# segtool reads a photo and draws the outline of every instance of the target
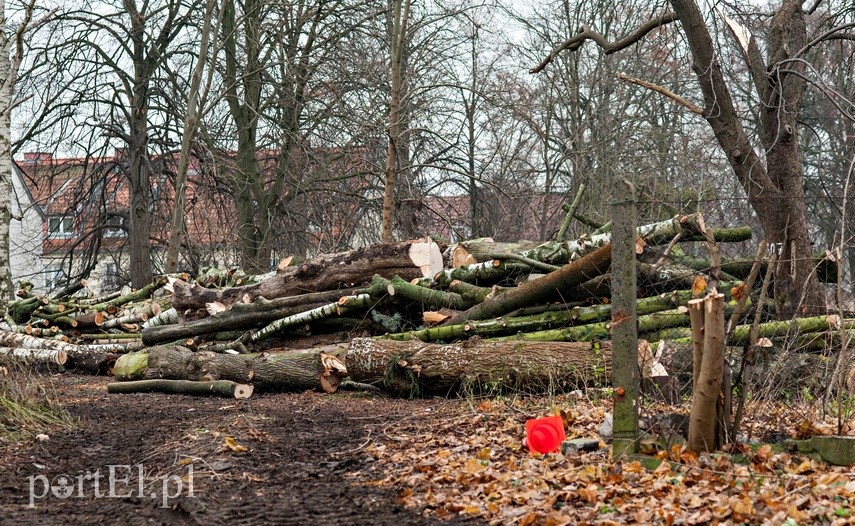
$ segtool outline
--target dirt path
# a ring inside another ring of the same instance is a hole
[[[384,477],[361,452],[365,445],[383,434],[384,427],[428,406],[453,410],[454,402],[389,400],[358,394],[320,395],[315,393],[259,395],[244,401],[151,394],[133,395],[107,395],[105,378],[61,376],[54,379],[56,391],[80,425],[75,429],[52,434],[47,441],[26,443],[0,452],[0,523],[5,524],[282,524],[430,524],[437,523],[401,506],[397,498],[399,490],[370,483]],[[227,445],[227,437],[234,439],[233,446],[246,452],[233,452]]]

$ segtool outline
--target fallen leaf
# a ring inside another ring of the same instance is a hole
[[[692,287],[692,292],[694,297],[699,297],[707,289],[708,283],[704,277],[697,274],[693,280]]]
[[[225,439],[225,446],[232,451],[236,453],[240,453],[248,451],[247,448],[236,443],[236,441],[231,437],[227,436]]]

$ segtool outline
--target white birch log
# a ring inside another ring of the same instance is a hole
[[[62,365],[66,363],[68,357],[67,353],[61,350],[51,349],[40,349],[20,348],[0,347],[0,355],[11,359],[14,361],[24,364],[44,363]]]
[[[368,307],[372,302],[370,294],[360,294],[358,295],[346,296],[342,297],[339,301],[277,320],[258,330],[251,333],[248,338],[250,342],[257,342],[265,339],[275,333],[291,326],[308,323],[327,318],[334,315],[339,315],[353,309]]]

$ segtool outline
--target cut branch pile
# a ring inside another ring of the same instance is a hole
[[[95,299],[65,292],[50,299],[19,290],[20,299],[8,305],[0,338],[0,358],[99,373],[114,373],[118,381],[162,381],[118,389],[235,395],[232,383],[190,387],[165,381],[182,380],[251,384],[256,392],[313,389],[334,393],[345,376],[356,382],[373,384],[395,395],[444,394],[462,390],[502,390],[545,391],[561,386],[607,383],[611,356],[610,233],[604,232],[568,241],[500,243],[487,239],[468,240],[447,248],[445,266],[440,246],[428,239],[372,246],[311,259],[295,266],[284,260],[275,272],[255,277],[231,271],[209,271],[195,280],[186,275],[160,277],[142,289]],[[811,351],[820,342],[833,342],[843,329],[855,331],[855,321],[825,316],[785,322],[773,321],[770,309],[775,300],[753,294],[753,282],[775,263],[736,260],[714,265],[686,255],[679,244],[696,240],[746,241],[752,233],[746,228],[704,230],[703,218],[697,213],[637,228],[638,322],[640,337],[650,341],[677,339],[692,343],[688,302],[711,291],[711,282],[722,294],[724,314],[732,318],[728,331],[730,345],[759,339],[794,342],[810,333]],[[642,364],[643,370],[662,370],[661,365]],[[821,261],[825,275],[836,275],[826,268],[834,262]],[[759,324],[742,323],[757,317]]]

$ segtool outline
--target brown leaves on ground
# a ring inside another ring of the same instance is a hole
[[[655,468],[636,461],[611,462],[608,449],[566,457],[561,454],[539,455],[529,453],[523,444],[525,419],[559,413],[567,425],[568,438],[597,436],[596,431],[606,408],[587,399],[560,398],[507,402],[493,401],[461,403],[459,414],[408,419],[384,430],[385,438],[368,446],[365,451],[377,460],[377,468],[389,476],[373,483],[403,487],[400,497],[406,505],[437,517],[467,516],[480,517],[492,524],[549,525],[578,524],[849,524],[855,516],[855,478],[848,468],[831,467],[803,457],[775,452],[767,444],[754,451],[742,446],[739,464],[728,454],[697,455],[677,445],[656,455],[662,462]]]

